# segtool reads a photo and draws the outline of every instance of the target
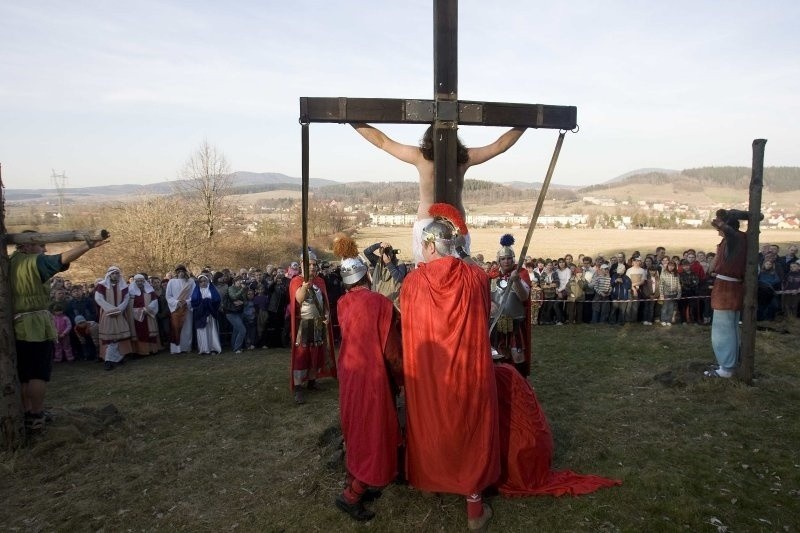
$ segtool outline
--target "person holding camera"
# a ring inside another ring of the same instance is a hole
[[[722,238],[719,244],[711,270],[714,280],[714,287],[711,294],[711,306],[713,312],[711,338],[712,346],[719,368],[703,372],[708,377],[732,378],[739,364],[740,331],[738,325],[743,307],[744,293],[744,278],[748,243],[746,233],[739,229],[739,221],[748,219],[748,213],[744,211],[719,209],[711,223]]]
[[[382,241],[367,247],[363,252],[373,269],[371,289],[387,297],[399,308],[399,300],[400,288],[407,273],[407,265],[399,263],[397,256],[400,250],[393,248],[389,242]]]

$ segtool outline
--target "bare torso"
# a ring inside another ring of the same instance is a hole
[[[420,196],[417,217],[419,219],[430,218],[429,209],[434,202],[434,162],[424,159],[415,165],[419,173],[419,188]],[[456,192],[453,196],[458,198],[458,202],[455,206],[464,218],[465,210],[463,205],[462,194],[465,173],[469,166],[465,164],[458,167],[456,188]]]

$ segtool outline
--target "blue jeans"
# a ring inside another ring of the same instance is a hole
[[[596,293],[593,299],[592,308],[592,316],[591,323],[603,323],[607,322],[610,311],[610,304],[607,300],[609,295],[603,296],[598,293]]]
[[[231,343],[233,351],[237,351],[242,349],[246,335],[246,328],[243,321],[241,313],[226,313],[226,317],[232,328],[232,336]]]
[[[674,313],[675,305],[675,300],[670,297],[665,297],[661,311],[661,318],[660,316],[662,322],[672,323]]]
[[[712,322],[711,335],[712,347],[719,365],[722,370],[732,372],[738,366],[739,360],[740,331],[739,327],[740,311],[728,310],[714,310]]]

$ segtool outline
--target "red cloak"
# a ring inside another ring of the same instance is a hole
[[[349,473],[366,485],[381,487],[390,483],[397,475],[397,451],[401,441],[399,425],[387,365],[399,358],[400,338],[393,319],[394,305],[388,298],[365,287],[348,292],[338,300],[337,309],[342,338],[339,351],[338,368],[340,415],[346,450],[346,466]]]
[[[411,485],[422,490],[467,495],[479,492],[496,481],[500,472],[500,456],[497,396],[488,330],[490,302],[488,277],[480,268],[452,257],[445,257],[420,265],[405,278],[401,291],[403,359],[407,415],[407,477]]]
[[[300,306],[295,300],[296,291],[304,281],[303,276],[293,276],[289,284],[289,301],[291,326],[290,335],[291,348],[290,383],[292,387],[292,378],[295,366],[298,349],[302,348],[295,345],[295,337],[298,331],[298,325],[300,316]],[[331,377],[336,377],[336,366],[332,324],[328,319],[326,341],[322,347],[322,355],[317,362],[317,369],[316,378]],[[316,276],[311,283],[322,291],[325,310],[330,310],[325,281],[320,276]]]
[[[569,470],[557,471],[551,470],[551,463],[554,446],[551,431],[545,414],[538,403],[535,393],[526,379],[512,366],[500,363],[494,367],[499,399],[502,473],[496,487],[502,495],[508,497],[518,497],[536,495],[578,495],[590,493],[604,487],[622,485],[622,481],[591,475],[580,475]]]

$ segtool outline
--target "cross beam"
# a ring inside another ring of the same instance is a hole
[[[577,126],[577,107],[565,106],[469,101],[459,101],[457,94],[457,64],[458,0],[434,0],[434,100],[415,100],[372,98],[344,98],[300,97],[300,121],[303,126],[303,189],[307,188],[308,125],[313,122],[427,123],[434,126],[434,201],[460,204],[458,181],[457,148],[457,128],[459,124],[469,125],[502,126],[571,130]]]
[[[454,121],[462,125],[500,126],[571,130],[577,126],[577,107],[570,106],[469,101],[460,101],[451,103],[439,102],[432,100],[373,98],[319,97],[300,97],[300,122],[333,123],[353,122],[430,124],[437,120]]]

